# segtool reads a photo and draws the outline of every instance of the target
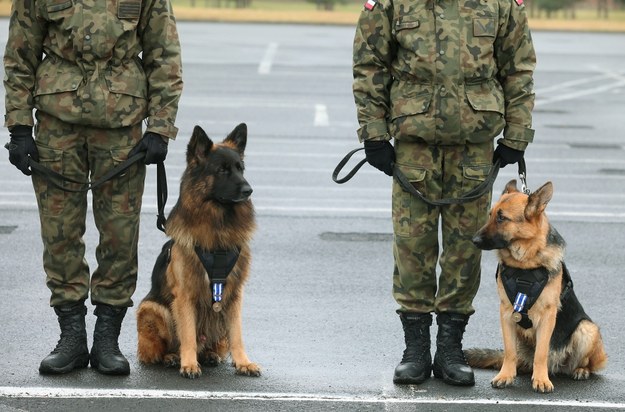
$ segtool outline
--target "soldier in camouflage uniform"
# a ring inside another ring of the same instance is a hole
[[[6,101],[5,125],[10,131],[9,161],[26,175],[31,175],[29,157],[70,178],[82,181],[95,180],[119,163],[139,152],[145,152],[144,164],[136,164],[124,174],[93,190],[93,214],[100,236],[96,254],[98,266],[91,277],[85,258],[84,234],[87,208],[87,194],[59,190],[35,173],[32,179],[38,202],[44,251],[43,261],[51,296],[50,304],[56,312],[61,330],[61,337],[56,347],[40,364],[40,373],[63,373],[89,365],[106,374],[127,375],[130,370],[128,362],[119,349],[118,339],[122,322],[136,285],[139,220],[146,164],[161,162],[166,158],[168,140],[176,137],[177,129],[174,125],[182,87],[180,48],[175,21],[169,0],[13,0],[8,40],[4,57]],[[88,350],[85,326],[86,300],[90,292],[97,316],[92,349]],[[147,118],[145,134],[140,124]]]
[[[353,90],[360,127],[358,131],[359,140],[363,142],[368,162],[390,176],[394,166],[403,172],[415,187],[430,199],[457,198],[484,181],[494,160],[499,159],[501,166],[518,162],[533,139],[531,124],[535,54],[522,0],[368,0],[358,22],[354,43],[353,66]],[[409,194],[395,180],[393,184],[392,209],[394,236],[394,254],[393,295],[400,307],[398,311],[404,329],[406,349],[394,375],[394,382],[400,384],[424,382],[434,370],[434,376],[454,385],[474,385],[474,375],[463,356],[461,342],[469,316],[474,312],[472,303],[480,282],[480,252],[471,242],[472,235],[486,222],[491,193],[468,203],[445,206],[433,206]],[[434,363],[430,353],[431,312],[437,313],[438,330]],[[439,224],[441,228],[442,249],[439,257]],[[493,140],[503,131],[495,151]],[[437,261],[442,269],[437,283]]]

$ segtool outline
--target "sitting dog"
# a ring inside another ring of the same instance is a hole
[[[516,188],[516,181],[512,180],[507,185],[500,199],[493,206],[487,223],[474,236],[473,243],[482,250],[496,249],[499,261],[496,279],[500,303],[500,319],[504,344],[503,351],[483,349],[469,349],[464,352],[469,365],[478,368],[501,368],[490,384],[496,388],[511,386],[518,370],[532,372],[532,386],[535,391],[543,393],[552,392],[554,388],[548,374],[566,374],[578,380],[588,379],[589,375],[605,367],[607,358],[599,328],[587,315],[575,295],[571,278],[563,260],[565,245],[563,238],[549,222],[545,213],[545,209],[553,194],[553,185],[549,181],[529,196]]]
[[[170,366],[179,366],[180,375],[195,379],[201,375],[201,364],[215,366],[230,353],[237,374],[260,376],[260,367],[248,359],[242,340],[242,302],[245,282],[248,277],[251,255],[249,245],[255,227],[254,210],[250,198],[252,189],[244,177],[243,155],[247,139],[247,126],[241,123],[220,143],[214,143],[199,126],[195,127],[187,149],[187,166],[181,179],[180,195],[166,222],[166,233],[171,238],[164,246],[153,268],[151,289],[137,309],[138,357],[142,363],[163,363]]]

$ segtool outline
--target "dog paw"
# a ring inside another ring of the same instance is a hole
[[[172,353],[165,355],[163,358],[163,364],[167,367],[176,367],[180,366],[180,359],[178,355],[173,353]]]
[[[491,381],[491,386],[494,388],[499,389],[504,388],[510,386],[514,383],[515,377],[516,376],[507,376],[499,374]]]
[[[541,393],[549,393],[553,392],[554,388],[554,386],[551,381],[547,378],[543,379],[532,378],[532,386],[534,390],[535,391]]]
[[[202,374],[201,368],[200,368],[199,364],[195,364],[195,365],[186,366],[182,366],[179,371],[181,376],[182,376],[189,379],[194,379],[199,378]]]
[[[257,377],[261,375],[261,371],[260,366],[254,363],[248,363],[250,364],[242,365],[235,365],[236,373],[236,374],[241,375],[252,376]]]
[[[201,365],[207,366],[210,367],[215,367],[224,362],[224,359],[222,358],[217,354],[213,352],[209,352],[211,353],[205,353],[200,356],[199,360]]]
[[[578,380],[585,380],[589,379],[590,375],[590,370],[586,368],[577,368],[572,375],[573,379]]]

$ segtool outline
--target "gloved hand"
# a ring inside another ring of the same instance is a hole
[[[9,162],[14,165],[24,174],[30,176],[32,173],[29,167],[29,155],[34,161],[39,161],[39,154],[34,140],[32,134],[32,126],[17,125],[10,128],[10,141],[7,147],[9,151]]]
[[[389,176],[393,176],[393,164],[395,160],[395,153],[392,144],[388,141],[375,141],[365,140],[364,145],[365,153],[367,162],[376,168],[380,170]]]
[[[148,165],[163,162],[166,157],[168,149],[168,142],[157,133],[147,132],[136,146],[129,152],[128,156],[129,158],[139,153],[144,152],[146,153],[144,160],[144,164]]]
[[[498,159],[500,162],[500,167],[502,168],[509,164],[517,163],[524,158],[524,151],[511,148],[503,144],[499,144],[494,152],[493,161],[494,164]]]

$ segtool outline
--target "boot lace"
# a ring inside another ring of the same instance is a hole
[[[410,325],[404,330],[406,347],[403,354],[401,363],[418,362],[422,361],[429,352],[430,348],[429,346],[430,342],[428,335],[429,330],[429,326],[419,325]]]
[[[69,324],[60,323],[61,330],[61,334],[56,346],[51,353],[53,354],[62,353],[66,352],[69,353],[73,352],[76,347],[81,345],[84,338],[80,327]]]

